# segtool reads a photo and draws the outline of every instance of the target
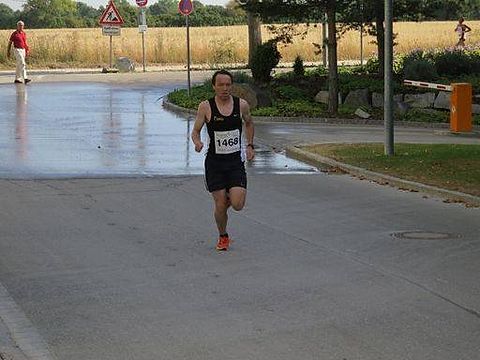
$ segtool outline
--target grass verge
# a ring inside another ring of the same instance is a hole
[[[395,155],[391,157],[384,155],[384,144],[322,144],[304,147],[303,149],[342,162],[377,172],[450,190],[458,191],[480,197],[480,145],[436,144],[395,144]]]

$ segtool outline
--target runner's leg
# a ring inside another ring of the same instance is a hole
[[[214,191],[213,190],[212,194],[214,201],[214,215],[218,230],[220,235],[226,234],[226,231],[228,219],[227,211],[230,204],[225,189]]]
[[[229,189],[230,199],[231,205],[234,210],[238,211],[242,210],[245,204],[247,191],[245,188],[241,187],[233,187]]]

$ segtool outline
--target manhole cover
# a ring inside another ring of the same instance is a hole
[[[401,232],[396,232],[391,235],[399,239],[422,240],[439,240],[454,239],[462,237],[457,234],[437,232],[421,231],[405,231]]]

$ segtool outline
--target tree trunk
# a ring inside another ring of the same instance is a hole
[[[261,32],[261,22],[259,16],[250,12],[247,12],[248,30],[249,52],[248,66],[251,67],[252,60],[254,51],[256,47],[262,43]]]
[[[328,111],[332,114],[336,114],[338,110],[338,78],[337,55],[336,25],[336,0],[328,0],[327,7],[328,36],[328,80],[329,90]]]
[[[384,5],[383,1],[377,1],[377,5],[375,9],[376,31],[377,42],[377,46],[379,65],[379,76],[382,77],[384,76],[384,62],[385,40],[384,17],[385,17],[384,10]]]

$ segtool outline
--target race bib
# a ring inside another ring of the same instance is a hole
[[[228,131],[214,131],[215,153],[218,154],[229,154],[240,151],[240,133],[239,129]]]

